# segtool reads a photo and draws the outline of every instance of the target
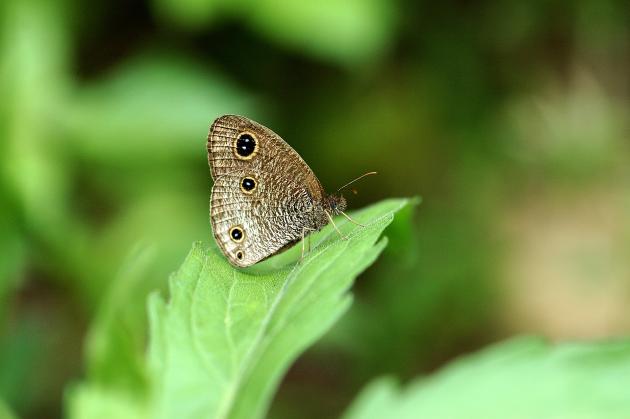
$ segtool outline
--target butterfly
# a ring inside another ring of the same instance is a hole
[[[243,116],[225,115],[216,119],[211,125],[207,141],[208,161],[214,182],[210,200],[210,218],[214,237],[219,247],[230,263],[237,267],[247,267],[278,253],[286,249],[312,232],[320,230],[330,222],[334,225],[333,216],[341,214],[354,221],[343,212],[346,208],[346,199],[340,194],[328,195],[311,169],[295,150],[270,129]]]

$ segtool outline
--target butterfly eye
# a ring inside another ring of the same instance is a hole
[[[241,190],[245,193],[250,194],[256,189],[257,184],[255,179],[251,177],[244,177],[241,181],[240,186]]]
[[[239,158],[247,160],[253,157],[257,150],[257,143],[256,138],[251,134],[246,132],[239,135],[235,143],[235,152]]]
[[[232,227],[229,232],[229,234],[232,240],[237,243],[241,242],[244,238],[244,234],[243,230],[239,227]]]

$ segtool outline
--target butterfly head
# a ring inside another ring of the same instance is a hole
[[[333,215],[338,215],[345,210],[347,206],[346,199],[341,195],[330,195],[328,198],[328,204],[331,211]]]

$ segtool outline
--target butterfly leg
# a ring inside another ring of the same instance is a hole
[[[307,252],[310,252],[311,243],[310,240],[310,235],[308,235],[308,232],[316,231],[315,229],[307,227],[303,227],[302,232],[302,239],[301,237],[302,245],[302,252],[300,260],[300,262],[304,259],[305,251],[305,242],[307,238],[308,240],[308,248]]]
[[[365,227],[365,225],[358,222],[345,213],[346,212],[341,211],[340,214],[344,216],[347,219],[354,224],[355,224],[361,227]]]
[[[342,233],[336,225],[332,217],[329,212],[325,210],[324,212],[333,226],[340,236],[342,240],[348,240],[348,236],[343,235]]]

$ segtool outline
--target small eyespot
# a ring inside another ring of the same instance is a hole
[[[232,227],[229,232],[230,236],[233,241],[238,243],[242,241],[244,238],[244,233],[241,227]]]
[[[245,132],[239,135],[235,142],[234,147],[235,152],[238,157],[245,160],[251,159],[255,154],[258,148],[258,145],[255,137],[251,133]]]
[[[245,193],[250,194],[256,189],[257,185],[257,183],[255,179],[251,177],[247,176],[242,179],[240,185],[241,190]]]
[[[236,258],[239,260],[242,260],[243,259],[244,255],[242,251],[238,251],[236,254]]]

